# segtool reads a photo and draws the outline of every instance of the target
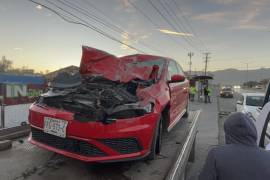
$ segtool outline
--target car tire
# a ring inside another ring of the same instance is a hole
[[[162,125],[162,117],[161,117],[158,123],[158,127],[156,128],[152,143],[151,148],[150,154],[147,156],[147,160],[155,160],[158,153],[159,154],[161,152],[162,136],[162,130],[163,132]]]
[[[189,115],[189,103],[187,103],[186,107],[186,111],[183,116],[185,118],[187,118]]]

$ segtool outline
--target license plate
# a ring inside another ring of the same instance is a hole
[[[57,119],[49,117],[44,117],[44,132],[50,134],[64,138],[66,137],[66,130],[68,123],[68,121]]]

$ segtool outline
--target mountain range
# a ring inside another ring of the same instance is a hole
[[[229,69],[214,71],[213,71],[209,73],[213,74],[213,83],[217,84],[228,85],[238,85],[242,84],[247,81],[259,81],[263,79],[270,79],[270,68],[262,68],[260,69],[248,70]]]

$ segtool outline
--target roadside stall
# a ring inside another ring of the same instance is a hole
[[[209,85],[209,80],[213,80],[213,77],[211,76],[206,76],[203,75],[199,76],[195,76],[189,81],[195,86],[197,90],[198,101],[201,102],[203,101],[203,90],[205,86]]]

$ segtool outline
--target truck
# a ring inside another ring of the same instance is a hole
[[[125,179],[144,180],[154,179],[159,180],[178,180],[180,179],[185,180],[186,174],[186,166],[195,160],[195,147],[198,122],[200,120],[200,110],[190,111],[188,118],[182,118],[170,132],[163,135],[163,147],[155,160],[137,160],[120,162],[102,163],[90,163],[66,157],[31,144],[27,140],[27,138],[20,138],[13,141],[11,150],[0,151],[0,170],[1,178],[6,180],[21,179],[32,179],[39,180],[48,178],[54,180],[61,178],[68,180],[77,179],[79,176],[81,180],[97,179],[104,180],[108,179],[115,180]]]
[[[164,179],[170,180],[179,179],[185,179],[187,163],[195,161],[195,141],[200,110],[193,111],[189,110],[188,91],[188,81],[185,77],[181,67],[177,62],[171,59],[152,55],[135,55],[118,58],[102,51],[87,47],[83,47],[83,54],[80,69],[80,75],[75,74],[71,75],[63,74],[50,83],[48,92],[40,96],[31,106],[29,112],[29,122],[32,129],[27,142],[24,138],[13,141],[12,149],[0,153],[0,174],[3,179],[22,179],[26,178],[33,179],[50,179],[62,177],[64,179],[106,179]]]

